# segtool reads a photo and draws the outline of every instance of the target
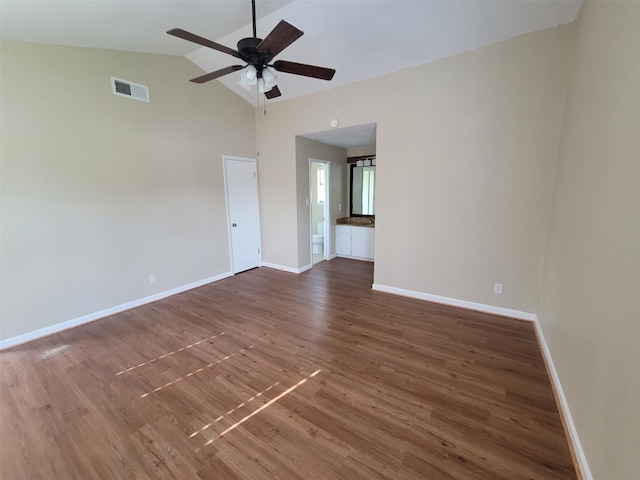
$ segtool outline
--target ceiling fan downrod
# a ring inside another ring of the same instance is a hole
[[[252,0],[252,18],[253,32],[253,36],[254,38],[257,37],[256,20],[256,15],[255,0]]]

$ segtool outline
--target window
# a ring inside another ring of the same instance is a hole
[[[362,214],[369,215],[375,215],[374,206],[375,175],[375,170],[370,167],[363,167],[362,190]]]
[[[325,168],[318,168],[316,177],[317,179],[317,200],[318,204],[324,203],[326,194],[325,191]]]

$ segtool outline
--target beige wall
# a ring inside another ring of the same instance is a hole
[[[305,261],[296,253],[307,248],[307,238],[296,227],[298,216],[294,207],[304,205],[305,193],[295,182],[295,135],[327,130],[331,119],[336,117],[343,127],[377,122],[377,201],[375,283],[404,289],[528,312],[536,312],[546,231],[573,32],[572,24],[539,32],[457,56],[333,90],[269,105],[268,116],[257,115],[257,141],[261,159],[272,171],[260,178],[264,260],[297,268]],[[495,282],[504,283],[504,295],[494,295],[491,291]]]
[[[368,146],[356,147],[347,149],[347,153],[348,157],[367,156],[372,156],[376,154],[376,145],[372,145]]]
[[[224,273],[230,270],[221,154],[256,156],[254,109],[218,83],[196,85],[187,81],[202,72],[184,58],[9,42],[1,42],[1,99],[2,225],[1,254],[2,318],[0,338],[7,339]],[[111,75],[150,86],[150,104],[112,95],[110,83]],[[157,282],[150,286],[147,275],[156,274]]]
[[[345,216],[344,211],[346,204],[345,188],[346,184],[346,167],[347,149],[331,146],[298,136],[295,140],[296,148],[296,164],[298,211],[298,237],[299,241],[298,260],[299,269],[312,265],[311,252],[311,220],[309,207],[306,203],[306,199],[310,197],[309,172],[309,159],[322,160],[330,162],[329,204],[330,244],[330,254],[335,254],[335,219]],[[342,212],[338,209],[341,204]],[[317,226],[313,225],[314,231]]]
[[[295,136],[328,129],[332,117],[345,126],[377,122],[377,209],[375,283],[528,312],[537,312],[595,479],[633,479],[640,467],[636,451],[640,435],[638,367],[640,363],[640,254],[639,193],[639,4],[634,2],[586,2],[578,19],[574,52],[571,61],[575,24],[553,28],[429,64],[302,98],[271,104],[265,117],[215,82],[202,87],[185,81],[201,72],[182,58],[2,42],[1,47],[1,184],[2,340],[229,271],[221,154],[258,156],[263,261],[296,269],[309,265],[308,157],[338,161],[346,153]],[[151,104],[114,97],[109,89],[110,74],[150,86]],[[332,167],[332,207],[332,220],[346,214],[346,170]],[[490,293],[494,281],[505,284],[502,297]],[[151,272],[159,279],[153,286],[146,281]],[[341,195],[343,212],[336,210]]]
[[[638,479],[640,472],[640,152],[640,2],[585,2],[577,23],[575,44],[568,88],[545,261],[539,318],[594,478],[624,480]]]

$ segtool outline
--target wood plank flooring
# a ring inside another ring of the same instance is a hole
[[[365,262],[336,258],[300,275],[260,268],[0,353],[0,479],[94,479],[351,479],[573,479],[577,477],[532,324],[371,291],[373,265]]]

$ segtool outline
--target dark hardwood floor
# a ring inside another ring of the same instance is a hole
[[[577,479],[549,379],[531,323],[458,309],[372,291],[373,264],[336,258],[299,275],[261,268],[26,344],[0,352],[0,479],[76,479],[422,479]]]

